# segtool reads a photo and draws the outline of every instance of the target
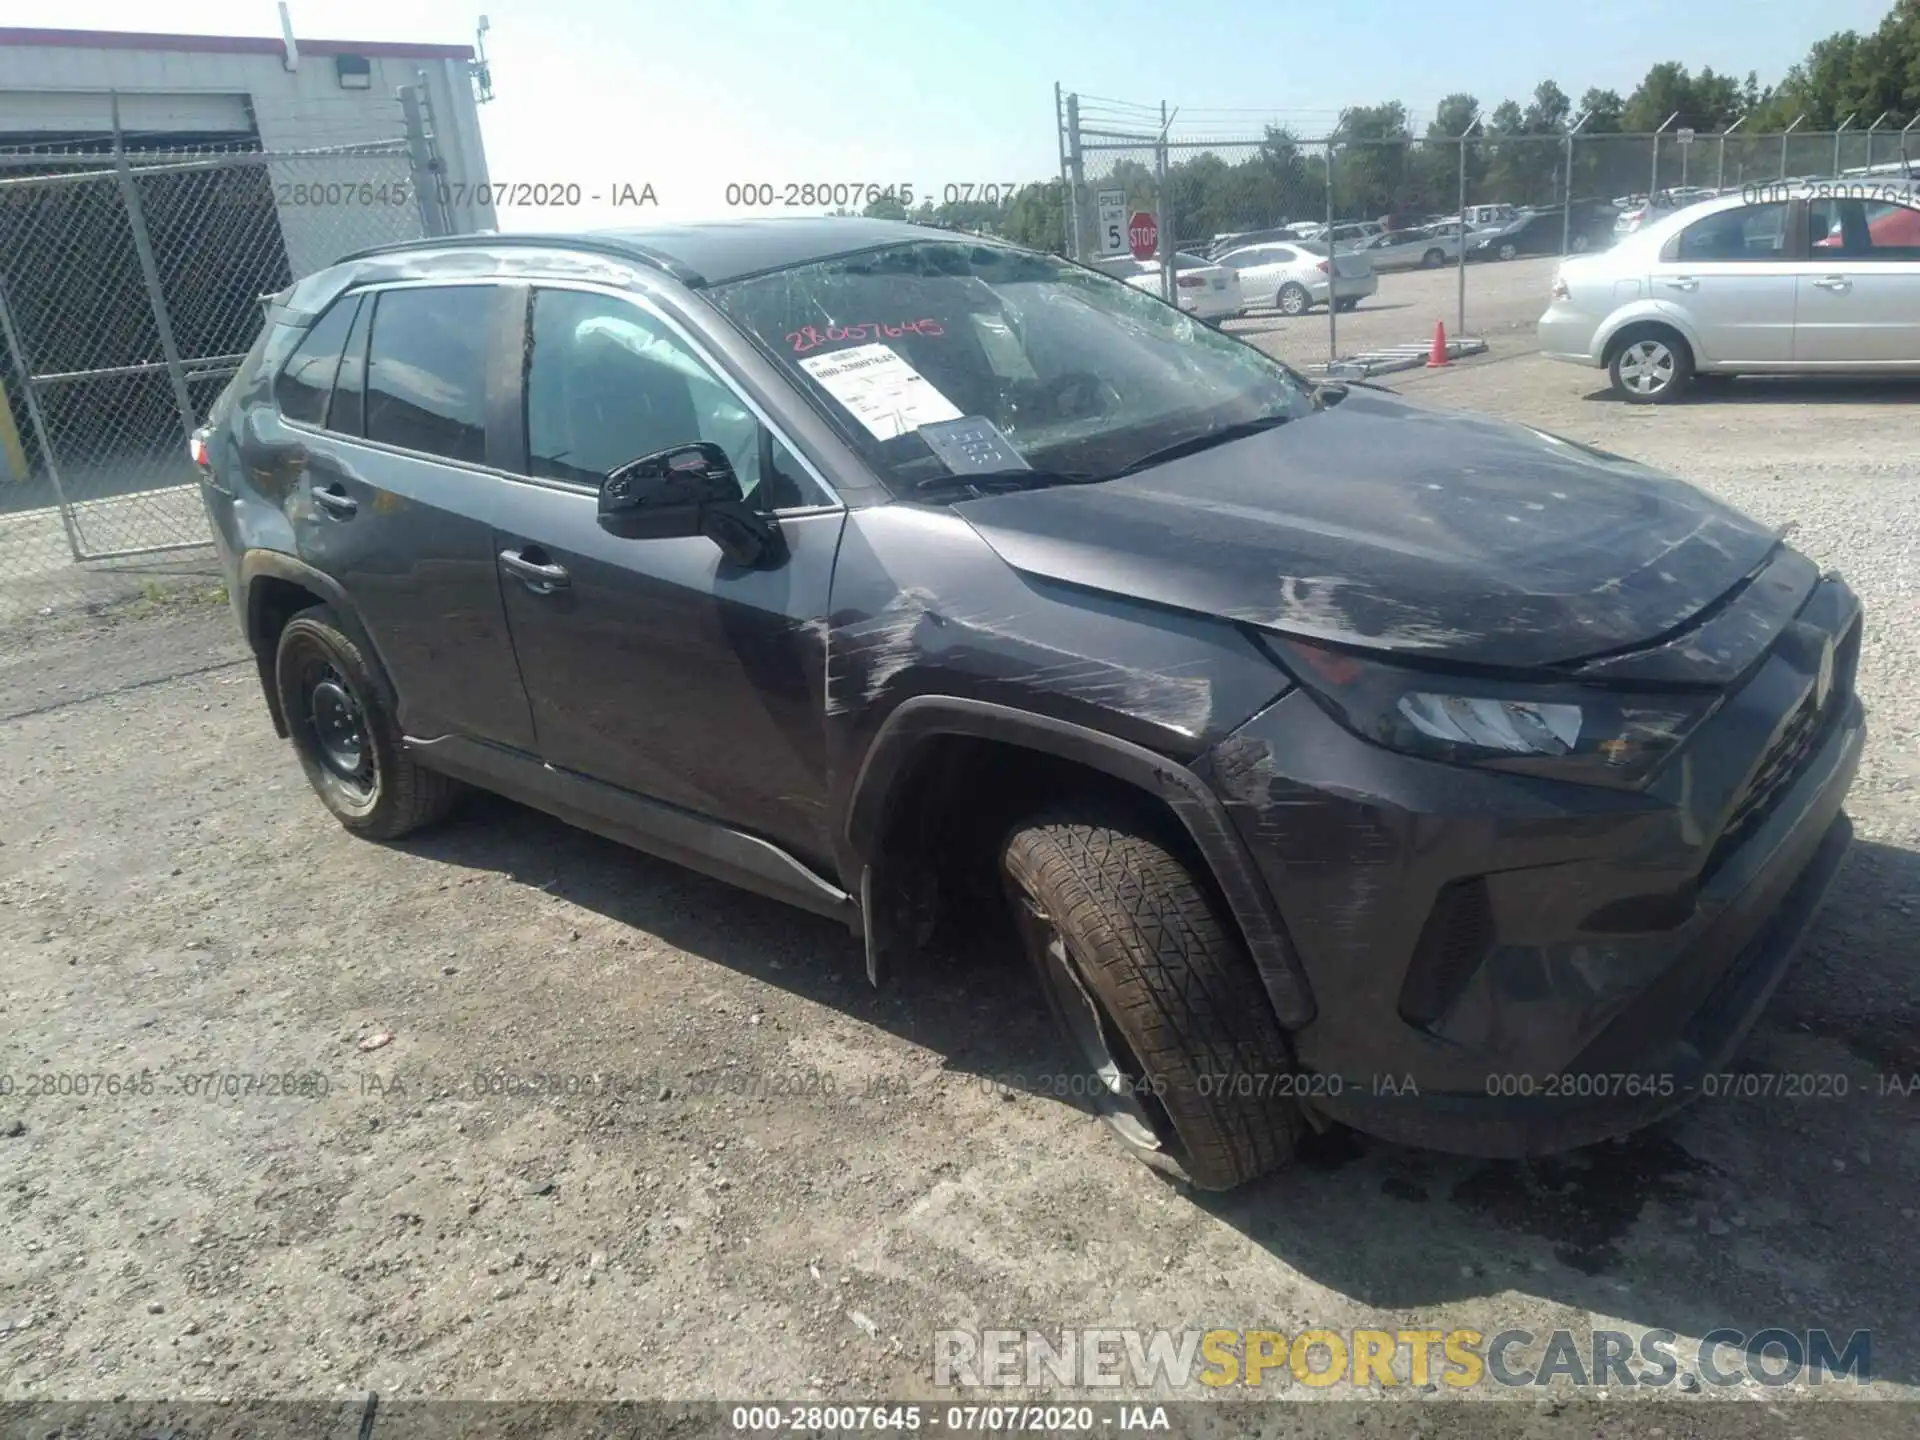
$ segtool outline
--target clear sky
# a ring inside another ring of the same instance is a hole
[[[652,183],[658,211],[576,212],[566,223],[587,225],[723,215],[728,182],[905,182],[938,199],[944,185],[1032,180],[1058,175],[1053,87],[1154,106],[1169,101],[1188,133],[1258,135],[1264,120],[1281,120],[1304,137],[1329,130],[1342,106],[1404,100],[1422,124],[1444,93],[1469,90],[1488,108],[1552,77],[1576,100],[1589,85],[1629,92],[1650,65],[1664,59],[1773,81],[1832,30],[1875,28],[1892,0],[1618,0],[1560,8],[1532,0],[1346,0],[1320,5],[1224,0],[1202,5],[1129,0],[470,0],[291,0],[296,36],[471,44],[476,17],[485,12],[496,97],[479,112],[494,180],[578,181],[587,189]],[[12,0],[0,8],[4,23],[274,36],[279,22],[272,0]],[[554,224],[557,213],[502,213],[505,228]]]

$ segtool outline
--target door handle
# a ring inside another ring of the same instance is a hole
[[[570,582],[568,572],[560,565],[529,559],[524,551],[504,550],[498,555],[502,566],[535,593],[545,594],[569,587]]]
[[[340,484],[336,483],[323,488],[316,488],[311,491],[315,503],[337,519],[349,519],[357,513],[359,502],[349,495]]]
[[[1817,287],[1837,292],[1842,292],[1851,288],[1851,281],[1845,276],[1828,276],[1816,279],[1812,283]]]
[[[1692,291],[1698,289],[1698,280],[1692,277],[1674,277],[1661,281],[1666,287],[1684,291]]]

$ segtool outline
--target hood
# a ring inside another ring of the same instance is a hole
[[[1678,628],[1755,571],[1779,543],[1777,535],[1691,487],[1639,464],[1521,426],[1465,413],[1426,409],[1384,393],[1354,388],[1342,403],[1276,429],[1113,481],[989,496],[954,506],[1009,565],[1029,574],[1295,635],[1448,661],[1505,667],[1554,664],[1640,646]]]

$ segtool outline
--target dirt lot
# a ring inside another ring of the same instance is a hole
[[[394,848],[353,841],[322,812],[270,725],[226,611],[202,605],[11,627],[0,641],[0,954],[0,1186],[0,1398],[151,1396],[927,1397],[934,1331],[950,1327],[1572,1328],[1872,1330],[1875,1395],[1920,1397],[1920,1297],[1913,1262],[1920,1151],[1914,1100],[1880,1092],[1887,1076],[1920,1075],[1920,656],[1920,437],[1914,388],[1741,385],[1711,403],[1633,411],[1598,396],[1600,376],[1542,362],[1516,333],[1487,362],[1393,378],[1412,396],[1494,410],[1680,471],[1772,522],[1800,521],[1798,544],[1849,572],[1871,617],[1862,680],[1875,729],[1851,807],[1861,838],[1816,934],[1741,1058],[1752,1071],[1846,1076],[1847,1099],[1706,1102],[1631,1141],[1533,1164],[1481,1164],[1334,1136],[1293,1171],[1224,1198],[1185,1194],[1123,1156],[1096,1122],[1037,1083],[1058,1063],[1033,986],[1001,953],[945,955],[876,996],[845,932],[481,796],[440,831]],[[154,1091],[27,1098],[28,1077],[145,1072]],[[1382,316],[1409,339],[1436,318],[1417,296]],[[1502,270],[1533,312],[1545,280],[1528,261]],[[1426,1433],[1470,1433],[1459,1405],[1436,1405]],[[476,1076],[556,1088],[562,1093],[479,1093]],[[1671,1435],[1693,1433],[1671,1404],[1651,1411]]]

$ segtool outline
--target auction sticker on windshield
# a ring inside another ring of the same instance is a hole
[[[801,358],[797,363],[867,428],[877,439],[886,440],[912,432],[925,423],[962,419],[962,412],[895,350],[885,344],[866,344],[828,355]]]

